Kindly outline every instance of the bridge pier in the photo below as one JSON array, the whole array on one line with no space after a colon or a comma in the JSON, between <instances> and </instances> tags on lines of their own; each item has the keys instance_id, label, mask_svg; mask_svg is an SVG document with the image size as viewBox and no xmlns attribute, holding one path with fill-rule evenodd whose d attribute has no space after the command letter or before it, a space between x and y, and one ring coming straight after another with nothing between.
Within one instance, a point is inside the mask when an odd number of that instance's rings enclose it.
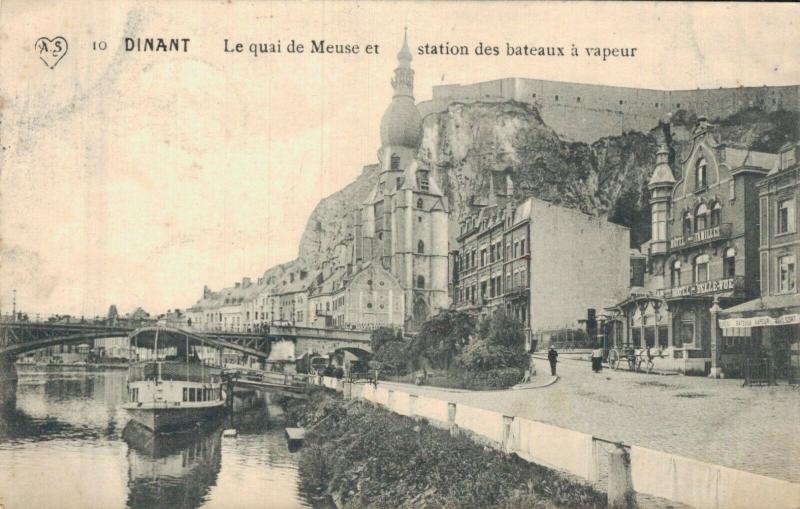
<instances>
[{"instance_id":1,"label":"bridge pier","mask_svg":"<svg viewBox=\"0 0 800 509\"><path fill-rule=\"evenodd\" d=\"M0 409L6 410L7 409L13 410L16 406L16 394L18 379L17 371L15 364L16 358L12 356L0 356Z\"/></svg>"}]
</instances>

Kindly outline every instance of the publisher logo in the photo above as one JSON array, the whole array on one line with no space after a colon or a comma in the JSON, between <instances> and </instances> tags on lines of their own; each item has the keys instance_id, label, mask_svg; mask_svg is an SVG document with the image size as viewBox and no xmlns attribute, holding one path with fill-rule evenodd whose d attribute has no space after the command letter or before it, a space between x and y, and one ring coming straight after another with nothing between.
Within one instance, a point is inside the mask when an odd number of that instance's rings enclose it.
<instances>
[{"instance_id":1,"label":"publisher logo","mask_svg":"<svg viewBox=\"0 0 800 509\"><path fill-rule=\"evenodd\" d=\"M35 51L38 56L50 69L54 69L57 64L61 61L68 51L68 44L65 38L61 36L57 36L56 38L50 39L46 37L40 37L35 43Z\"/></svg>"}]
</instances>

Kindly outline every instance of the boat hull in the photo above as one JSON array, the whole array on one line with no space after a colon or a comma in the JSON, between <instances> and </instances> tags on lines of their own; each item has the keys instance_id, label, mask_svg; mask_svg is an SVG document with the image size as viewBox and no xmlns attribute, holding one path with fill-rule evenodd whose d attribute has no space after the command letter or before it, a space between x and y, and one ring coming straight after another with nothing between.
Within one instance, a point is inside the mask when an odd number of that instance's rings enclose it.
<instances>
[{"instance_id":1,"label":"boat hull","mask_svg":"<svg viewBox=\"0 0 800 509\"><path fill-rule=\"evenodd\" d=\"M150 408L135 407L126 405L125 408L133 420L151 430L155 432L169 432L208 423L221 417L224 413L224 404L221 403L217 405L198 407L172 407Z\"/></svg>"}]
</instances>

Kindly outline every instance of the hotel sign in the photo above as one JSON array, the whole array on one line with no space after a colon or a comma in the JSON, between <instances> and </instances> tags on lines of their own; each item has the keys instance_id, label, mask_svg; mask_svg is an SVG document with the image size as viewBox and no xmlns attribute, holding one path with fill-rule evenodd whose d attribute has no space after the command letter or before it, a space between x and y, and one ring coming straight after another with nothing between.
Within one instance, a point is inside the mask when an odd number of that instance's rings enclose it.
<instances>
[{"instance_id":1,"label":"hotel sign","mask_svg":"<svg viewBox=\"0 0 800 509\"><path fill-rule=\"evenodd\" d=\"M718 239L722 236L723 232L720 226L716 226L702 230L689 235L674 238L670 240L670 248L673 249L683 247L689 245Z\"/></svg>"},{"instance_id":2,"label":"hotel sign","mask_svg":"<svg viewBox=\"0 0 800 509\"><path fill-rule=\"evenodd\" d=\"M773 326L789 325L800 324L800 314L787 314L775 318L768 316L745 318L735 318L718 320L720 328L739 328L750 327Z\"/></svg>"},{"instance_id":3,"label":"hotel sign","mask_svg":"<svg viewBox=\"0 0 800 509\"><path fill-rule=\"evenodd\" d=\"M673 297L679 297L718 293L736 290L736 278L733 277L729 278L708 281L672 288L667 288L660 291L661 295L666 298Z\"/></svg>"}]
</instances>

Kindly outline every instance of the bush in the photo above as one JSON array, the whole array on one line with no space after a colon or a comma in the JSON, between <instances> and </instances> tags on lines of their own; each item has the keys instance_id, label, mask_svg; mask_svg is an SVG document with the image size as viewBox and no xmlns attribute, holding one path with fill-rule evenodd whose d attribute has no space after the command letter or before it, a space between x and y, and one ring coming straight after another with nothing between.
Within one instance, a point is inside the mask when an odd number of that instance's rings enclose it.
<instances>
[{"instance_id":1,"label":"bush","mask_svg":"<svg viewBox=\"0 0 800 509\"><path fill-rule=\"evenodd\" d=\"M374 509L509 509L513 507L554 507L603 508L607 506L605 496L590 486L573 481L559 473L521 459L517 456L486 449L464 436L451 437L448 432L365 405L354 406L348 404L347 412L306 434L306 444L300 453L299 470L301 491L305 493L329 493L340 507L351 509L369 508ZM337 405L344 408L344 403L337 401Z\"/></svg>"},{"instance_id":2,"label":"bush","mask_svg":"<svg viewBox=\"0 0 800 509\"><path fill-rule=\"evenodd\" d=\"M520 349L515 349L505 346L490 343L489 341L481 340L468 346L464 352L457 359L458 365L465 370L475 372L495 369L500 368L518 368L525 369L529 364L528 355Z\"/></svg>"},{"instance_id":3,"label":"bush","mask_svg":"<svg viewBox=\"0 0 800 509\"><path fill-rule=\"evenodd\" d=\"M383 344L375 354L375 360L381 363L385 368L389 368L401 375L409 372L412 362L409 342L403 341L393 341Z\"/></svg>"},{"instance_id":4,"label":"bush","mask_svg":"<svg viewBox=\"0 0 800 509\"><path fill-rule=\"evenodd\" d=\"M506 368L499 368L482 371L466 371L461 374L462 387L466 389L503 389L511 387L521 382L524 373L523 369L515 367L508 367Z\"/></svg>"}]
</instances>

